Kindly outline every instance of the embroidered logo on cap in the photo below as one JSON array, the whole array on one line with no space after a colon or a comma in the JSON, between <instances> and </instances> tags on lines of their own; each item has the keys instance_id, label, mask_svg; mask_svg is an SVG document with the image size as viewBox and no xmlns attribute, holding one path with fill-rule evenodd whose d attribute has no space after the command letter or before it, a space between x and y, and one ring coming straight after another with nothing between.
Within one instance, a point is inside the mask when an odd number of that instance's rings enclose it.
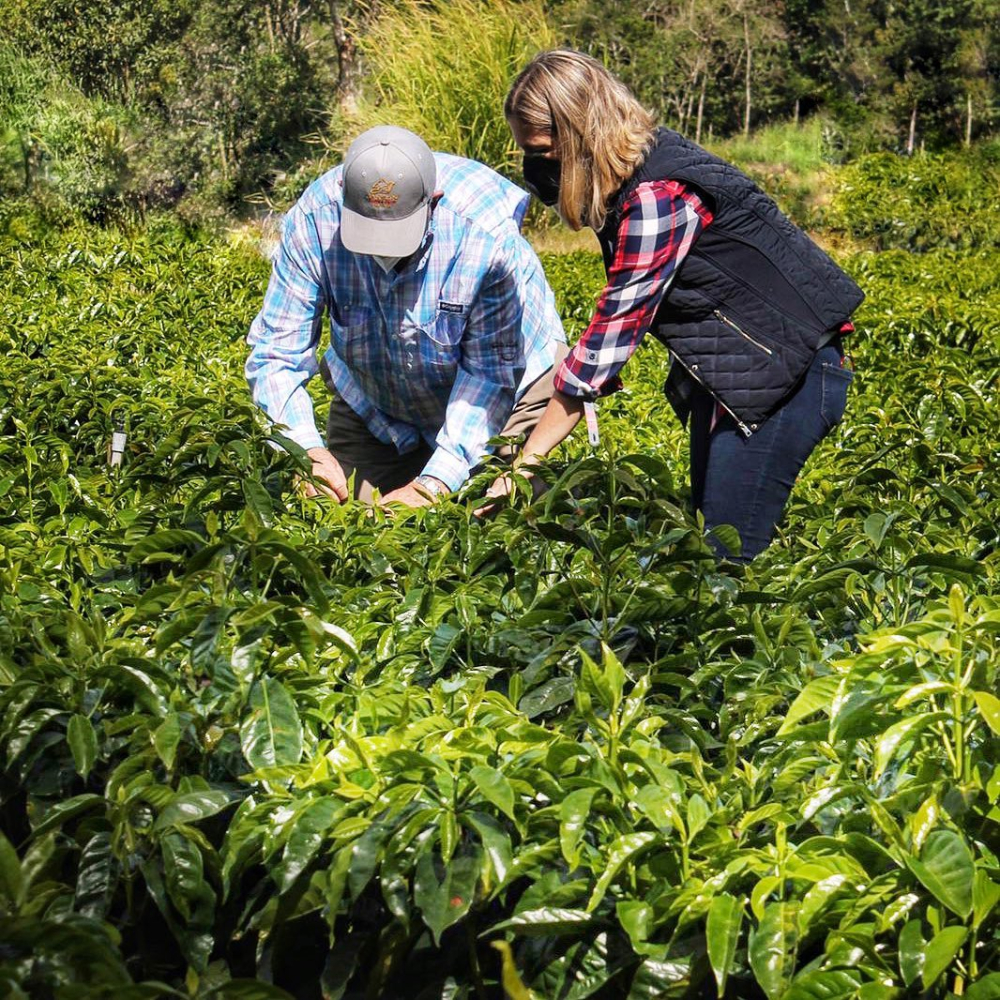
<instances>
[{"instance_id":1,"label":"embroidered logo on cap","mask_svg":"<svg viewBox=\"0 0 1000 1000\"><path fill-rule=\"evenodd\" d=\"M391 208L395 206L399 200L399 195L393 193L395 182L383 178L375 182L367 193L366 197L369 203L378 208Z\"/></svg>"}]
</instances>

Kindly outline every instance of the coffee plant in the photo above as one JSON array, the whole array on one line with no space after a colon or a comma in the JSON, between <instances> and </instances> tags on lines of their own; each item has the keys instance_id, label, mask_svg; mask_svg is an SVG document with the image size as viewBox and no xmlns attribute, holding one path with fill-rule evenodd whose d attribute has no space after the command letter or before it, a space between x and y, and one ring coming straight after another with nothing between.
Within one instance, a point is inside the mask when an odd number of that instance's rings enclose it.
<instances>
[{"instance_id":1,"label":"coffee plant","mask_svg":"<svg viewBox=\"0 0 1000 1000\"><path fill-rule=\"evenodd\" d=\"M716 562L702 526L687 510L685 442L661 396L666 352L645 345L629 367L626 390L602 404L603 445L593 455L581 439L543 468L547 492L524 490L492 520L472 516L489 470L455 499L398 515L303 499L293 485L303 456L257 417L242 379L243 336L263 294L267 265L248 248L155 227L131 236L89 229L2 245L0 374L0 985L13 998L447 998L837 1000L1000 995L1000 593L997 385L1000 368L1000 258L990 242L973 251L861 252L845 262L869 292L850 346L857 372L847 421L811 459L774 546L748 567ZM572 333L585 323L602 278L598 258L584 253L545 260ZM107 462L114 429L128 434L121 465Z\"/></svg>"}]
</instances>

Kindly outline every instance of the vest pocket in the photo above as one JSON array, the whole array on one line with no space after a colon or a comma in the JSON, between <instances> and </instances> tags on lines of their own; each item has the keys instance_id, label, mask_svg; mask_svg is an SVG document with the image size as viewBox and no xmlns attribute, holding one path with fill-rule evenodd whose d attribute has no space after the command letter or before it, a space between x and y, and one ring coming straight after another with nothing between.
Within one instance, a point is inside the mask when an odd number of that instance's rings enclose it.
<instances>
[{"instance_id":1,"label":"vest pocket","mask_svg":"<svg viewBox=\"0 0 1000 1000\"><path fill-rule=\"evenodd\" d=\"M774 356L774 350L765 344L755 336L747 332L740 324L730 317L724 314L720 310L716 309L712 311L717 318L754 347L769 356Z\"/></svg>"}]
</instances>

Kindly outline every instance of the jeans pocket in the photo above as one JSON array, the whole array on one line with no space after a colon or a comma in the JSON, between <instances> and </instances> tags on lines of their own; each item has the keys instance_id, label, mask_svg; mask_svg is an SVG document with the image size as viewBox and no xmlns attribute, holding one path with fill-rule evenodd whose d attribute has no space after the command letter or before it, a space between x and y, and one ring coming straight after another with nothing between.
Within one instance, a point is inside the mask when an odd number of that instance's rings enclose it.
<instances>
[{"instance_id":1,"label":"jeans pocket","mask_svg":"<svg viewBox=\"0 0 1000 1000\"><path fill-rule=\"evenodd\" d=\"M848 389L854 377L854 371L825 361L822 365L822 389L821 416L829 432L840 423L844 415L846 408Z\"/></svg>"}]
</instances>

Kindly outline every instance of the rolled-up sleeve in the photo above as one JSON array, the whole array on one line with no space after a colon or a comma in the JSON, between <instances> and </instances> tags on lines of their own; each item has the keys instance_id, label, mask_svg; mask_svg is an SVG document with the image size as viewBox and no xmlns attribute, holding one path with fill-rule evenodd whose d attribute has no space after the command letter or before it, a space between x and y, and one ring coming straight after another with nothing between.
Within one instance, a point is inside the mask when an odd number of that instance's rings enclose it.
<instances>
[{"instance_id":1,"label":"rolled-up sleeve","mask_svg":"<svg viewBox=\"0 0 1000 1000\"><path fill-rule=\"evenodd\" d=\"M569 396L592 399L621 389L620 372L654 321L655 315L672 279L699 234L711 221L711 214L696 194L673 180L642 183L623 206L614 259L607 271L607 281L590 324L556 374L555 389Z\"/></svg>"},{"instance_id":2,"label":"rolled-up sleeve","mask_svg":"<svg viewBox=\"0 0 1000 1000\"><path fill-rule=\"evenodd\" d=\"M274 424L282 425L282 433L305 449L323 445L323 439L317 429L313 404L305 385L319 371L316 353L325 301L323 284L318 269L323 258L318 236L306 214L295 207L286 217L282 239L275 258L263 307L251 325L247 340L250 352L244 369L254 401Z\"/></svg>"}]
</instances>

